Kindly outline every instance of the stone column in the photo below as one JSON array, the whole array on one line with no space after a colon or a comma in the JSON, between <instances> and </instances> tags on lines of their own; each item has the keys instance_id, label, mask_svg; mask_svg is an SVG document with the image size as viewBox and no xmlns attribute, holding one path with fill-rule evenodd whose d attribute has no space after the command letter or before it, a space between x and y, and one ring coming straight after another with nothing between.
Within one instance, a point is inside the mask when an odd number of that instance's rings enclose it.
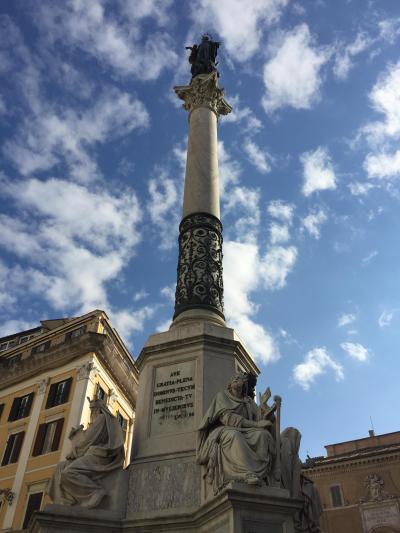
<instances>
[{"instance_id":1,"label":"stone column","mask_svg":"<svg viewBox=\"0 0 400 533\"><path fill-rule=\"evenodd\" d=\"M217 73L197 75L188 86L178 86L174 88L178 97L184 101L183 108L189 112L189 133L183 208L183 218L180 225L178 271L175 304L174 325L183 321L205 319L224 325L222 263L222 225L220 220L219 182L217 148L217 120L221 114L225 115L231 112L231 108L224 98L224 91L218 85Z\"/></svg>"}]
</instances>

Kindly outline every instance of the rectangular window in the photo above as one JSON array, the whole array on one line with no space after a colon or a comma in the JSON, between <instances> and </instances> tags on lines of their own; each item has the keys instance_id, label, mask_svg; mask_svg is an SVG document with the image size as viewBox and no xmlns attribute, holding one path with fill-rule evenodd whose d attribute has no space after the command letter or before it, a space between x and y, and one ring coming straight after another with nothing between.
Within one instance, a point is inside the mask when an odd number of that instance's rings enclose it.
<instances>
[{"instance_id":1,"label":"rectangular window","mask_svg":"<svg viewBox=\"0 0 400 533\"><path fill-rule=\"evenodd\" d=\"M107 395L103 388L102 388L98 383L96 387L96 391L95 395L96 399L102 400L105 402L107 402Z\"/></svg>"},{"instance_id":2,"label":"rectangular window","mask_svg":"<svg viewBox=\"0 0 400 533\"><path fill-rule=\"evenodd\" d=\"M68 401L70 389L71 388L72 378L69 378L60 382L54 383L50 386L50 388L47 399L46 404L46 409L65 403Z\"/></svg>"},{"instance_id":3,"label":"rectangular window","mask_svg":"<svg viewBox=\"0 0 400 533\"><path fill-rule=\"evenodd\" d=\"M43 424L40 424L38 430L32 454L32 456L36 456L41 455L52 452L58 450L60 442L63 427L64 419L58 419L58 420Z\"/></svg>"},{"instance_id":4,"label":"rectangular window","mask_svg":"<svg viewBox=\"0 0 400 533\"><path fill-rule=\"evenodd\" d=\"M21 337L20 340L20 344L22 344L28 341L29 340L29 336L23 336L25 337Z\"/></svg>"},{"instance_id":5,"label":"rectangular window","mask_svg":"<svg viewBox=\"0 0 400 533\"><path fill-rule=\"evenodd\" d=\"M82 325L82 326L78 328L66 333L65 337L65 341L71 340L77 338L86 332L86 325Z\"/></svg>"},{"instance_id":6,"label":"rectangular window","mask_svg":"<svg viewBox=\"0 0 400 533\"><path fill-rule=\"evenodd\" d=\"M4 408L4 405L6 404L2 403L4 404L0 404L0 421L1 419Z\"/></svg>"},{"instance_id":7,"label":"rectangular window","mask_svg":"<svg viewBox=\"0 0 400 533\"><path fill-rule=\"evenodd\" d=\"M4 351L7 350L8 344L8 342L3 342L5 343L1 343L0 346L0 351Z\"/></svg>"},{"instance_id":8,"label":"rectangular window","mask_svg":"<svg viewBox=\"0 0 400 533\"><path fill-rule=\"evenodd\" d=\"M33 400L34 392L31 393L24 396L15 398L13 402L9 416L8 421L12 421L27 417L29 415Z\"/></svg>"},{"instance_id":9,"label":"rectangular window","mask_svg":"<svg viewBox=\"0 0 400 533\"><path fill-rule=\"evenodd\" d=\"M330 487L331 498L333 507L340 507L344 505L343 500L342 493L340 485L336 485Z\"/></svg>"},{"instance_id":10,"label":"rectangular window","mask_svg":"<svg viewBox=\"0 0 400 533\"><path fill-rule=\"evenodd\" d=\"M124 443L125 443L127 430L128 428L128 420L123 417L120 413L121 412L117 411L116 415L122 429Z\"/></svg>"},{"instance_id":11,"label":"rectangular window","mask_svg":"<svg viewBox=\"0 0 400 533\"><path fill-rule=\"evenodd\" d=\"M25 432L20 432L9 435L5 449L2 461L1 466L4 466L9 464L16 463L18 460L24 438Z\"/></svg>"},{"instance_id":12,"label":"rectangular window","mask_svg":"<svg viewBox=\"0 0 400 533\"><path fill-rule=\"evenodd\" d=\"M45 342L40 344L33 347L31 351L31 354L40 353L45 352L50 347L51 341L47 341Z\"/></svg>"},{"instance_id":13,"label":"rectangular window","mask_svg":"<svg viewBox=\"0 0 400 533\"><path fill-rule=\"evenodd\" d=\"M11 368L15 366L21 359L21 354L17 354L10 357L6 358L6 366L9 368Z\"/></svg>"},{"instance_id":14,"label":"rectangular window","mask_svg":"<svg viewBox=\"0 0 400 533\"><path fill-rule=\"evenodd\" d=\"M39 510L41 505L43 496L43 492L37 492L29 495L23 523L22 528L25 529L27 528L31 517L32 517L34 511Z\"/></svg>"}]
</instances>

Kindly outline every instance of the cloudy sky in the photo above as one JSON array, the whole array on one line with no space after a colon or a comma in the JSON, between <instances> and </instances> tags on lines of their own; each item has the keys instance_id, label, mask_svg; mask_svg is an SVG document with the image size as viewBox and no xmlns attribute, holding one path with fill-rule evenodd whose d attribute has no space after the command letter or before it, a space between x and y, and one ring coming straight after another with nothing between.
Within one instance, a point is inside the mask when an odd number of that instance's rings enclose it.
<instances>
[{"instance_id":1,"label":"cloudy sky","mask_svg":"<svg viewBox=\"0 0 400 533\"><path fill-rule=\"evenodd\" d=\"M302 454L321 455L325 444L367 436L372 420L376 433L399 431L400 251L399 243L400 213L400 5L398 0L250 0L245 8L242 0L62 0L3 0L0 5L1 135L0 336L37 325L40 319L77 315L96 308L105 309L136 357L149 334L168 328L172 316L177 254L177 230L180 219L188 119L171 87L190 81L185 45L192 45L205 30L222 42L219 55L222 86L235 112L219 122L219 151L224 248L225 307L228 325L235 328L262 370L259 390L270 384L273 393L283 395L283 425L297 425L303 434Z\"/></svg>"}]
</instances>

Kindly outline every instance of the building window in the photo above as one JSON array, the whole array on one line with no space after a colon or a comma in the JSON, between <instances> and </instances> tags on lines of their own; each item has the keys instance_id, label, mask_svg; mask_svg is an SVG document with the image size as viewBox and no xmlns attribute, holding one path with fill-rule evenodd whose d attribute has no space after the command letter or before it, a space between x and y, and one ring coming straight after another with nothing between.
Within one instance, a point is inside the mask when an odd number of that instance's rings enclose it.
<instances>
[{"instance_id":1,"label":"building window","mask_svg":"<svg viewBox=\"0 0 400 533\"><path fill-rule=\"evenodd\" d=\"M36 353L40 353L44 352L50 347L51 341L47 341L45 342L40 344L33 347L31 351L31 355Z\"/></svg>"},{"instance_id":2,"label":"building window","mask_svg":"<svg viewBox=\"0 0 400 533\"><path fill-rule=\"evenodd\" d=\"M5 361L7 368L11 368L15 366L21 359L21 354L17 354L15 355L14 355L5 359Z\"/></svg>"},{"instance_id":3,"label":"building window","mask_svg":"<svg viewBox=\"0 0 400 533\"><path fill-rule=\"evenodd\" d=\"M99 400L103 400L106 404L107 400L107 395L103 388L98 384L97 383L96 388L95 398Z\"/></svg>"},{"instance_id":4,"label":"building window","mask_svg":"<svg viewBox=\"0 0 400 533\"><path fill-rule=\"evenodd\" d=\"M0 404L0 419L1 421L2 412L3 414L4 406L6 404L2 403L4 404Z\"/></svg>"},{"instance_id":5,"label":"building window","mask_svg":"<svg viewBox=\"0 0 400 533\"><path fill-rule=\"evenodd\" d=\"M127 430L128 428L128 420L123 417L120 413L121 412L117 411L116 416L121 427L122 428L123 438L124 443L125 443Z\"/></svg>"},{"instance_id":6,"label":"building window","mask_svg":"<svg viewBox=\"0 0 400 533\"><path fill-rule=\"evenodd\" d=\"M86 325L82 325L82 326L78 328L66 333L65 337L65 341L71 340L76 338L80 336L86 332Z\"/></svg>"},{"instance_id":7,"label":"building window","mask_svg":"<svg viewBox=\"0 0 400 533\"><path fill-rule=\"evenodd\" d=\"M25 432L20 432L9 435L5 449L2 461L1 466L4 466L9 464L16 463L18 460L24 438Z\"/></svg>"},{"instance_id":8,"label":"building window","mask_svg":"<svg viewBox=\"0 0 400 533\"><path fill-rule=\"evenodd\" d=\"M23 523L22 528L25 529L27 528L31 517L36 510L40 510L41 505L43 496L43 492L37 492L29 494Z\"/></svg>"},{"instance_id":9,"label":"building window","mask_svg":"<svg viewBox=\"0 0 400 533\"><path fill-rule=\"evenodd\" d=\"M27 417L29 415L33 400L34 393L31 393L24 396L15 398L13 402L9 416L8 421L12 421Z\"/></svg>"},{"instance_id":10,"label":"building window","mask_svg":"<svg viewBox=\"0 0 400 533\"><path fill-rule=\"evenodd\" d=\"M65 403L68 401L70 389L71 388L72 378L69 378L60 382L55 383L51 385L47 399L46 405L46 409Z\"/></svg>"},{"instance_id":11,"label":"building window","mask_svg":"<svg viewBox=\"0 0 400 533\"><path fill-rule=\"evenodd\" d=\"M63 427L64 419L58 419L58 420L43 424L40 424L38 430L32 454L34 456L42 455L48 453L58 450L60 442Z\"/></svg>"},{"instance_id":12,"label":"building window","mask_svg":"<svg viewBox=\"0 0 400 533\"><path fill-rule=\"evenodd\" d=\"M340 507L344 505L342 493L340 485L335 485L330 487L331 499L333 508L334 507Z\"/></svg>"},{"instance_id":13,"label":"building window","mask_svg":"<svg viewBox=\"0 0 400 533\"><path fill-rule=\"evenodd\" d=\"M5 343L1 343L0 346L0 351L4 351L7 350L8 344L8 342L3 342Z\"/></svg>"}]
</instances>

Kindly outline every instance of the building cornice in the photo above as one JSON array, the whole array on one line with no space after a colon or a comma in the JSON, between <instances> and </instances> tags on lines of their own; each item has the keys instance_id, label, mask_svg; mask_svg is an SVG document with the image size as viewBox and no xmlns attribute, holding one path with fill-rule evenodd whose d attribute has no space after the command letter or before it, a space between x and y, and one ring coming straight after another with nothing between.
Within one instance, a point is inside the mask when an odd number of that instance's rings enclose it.
<instances>
[{"instance_id":1,"label":"building cornice","mask_svg":"<svg viewBox=\"0 0 400 533\"><path fill-rule=\"evenodd\" d=\"M58 368L71 361L79 358L89 353L94 353L118 384L128 400L136 404L138 373L136 366L132 359L119 349L117 345L109 335L88 332L76 338L51 347L45 352L40 352L23 359L13 367L0 374L0 390L4 389L52 369Z\"/></svg>"},{"instance_id":2,"label":"building cornice","mask_svg":"<svg viewBox=\"0 0 400 533\"><path fill-rule=\"evenodd\" d=\"M310 468L305 468L303 471L306 476L310 476L314 479L320 477L322 477L328 473L337 472L344 472L353 473L355 468L363 468L372 465L376 465L386 463L395 463L400 461L400 449L391 452L386 449L379 453L377 452L371 455L355 458L348 457L337 460L333 460L327 464L316 465Z\"/></svg>"}]
</instances>

